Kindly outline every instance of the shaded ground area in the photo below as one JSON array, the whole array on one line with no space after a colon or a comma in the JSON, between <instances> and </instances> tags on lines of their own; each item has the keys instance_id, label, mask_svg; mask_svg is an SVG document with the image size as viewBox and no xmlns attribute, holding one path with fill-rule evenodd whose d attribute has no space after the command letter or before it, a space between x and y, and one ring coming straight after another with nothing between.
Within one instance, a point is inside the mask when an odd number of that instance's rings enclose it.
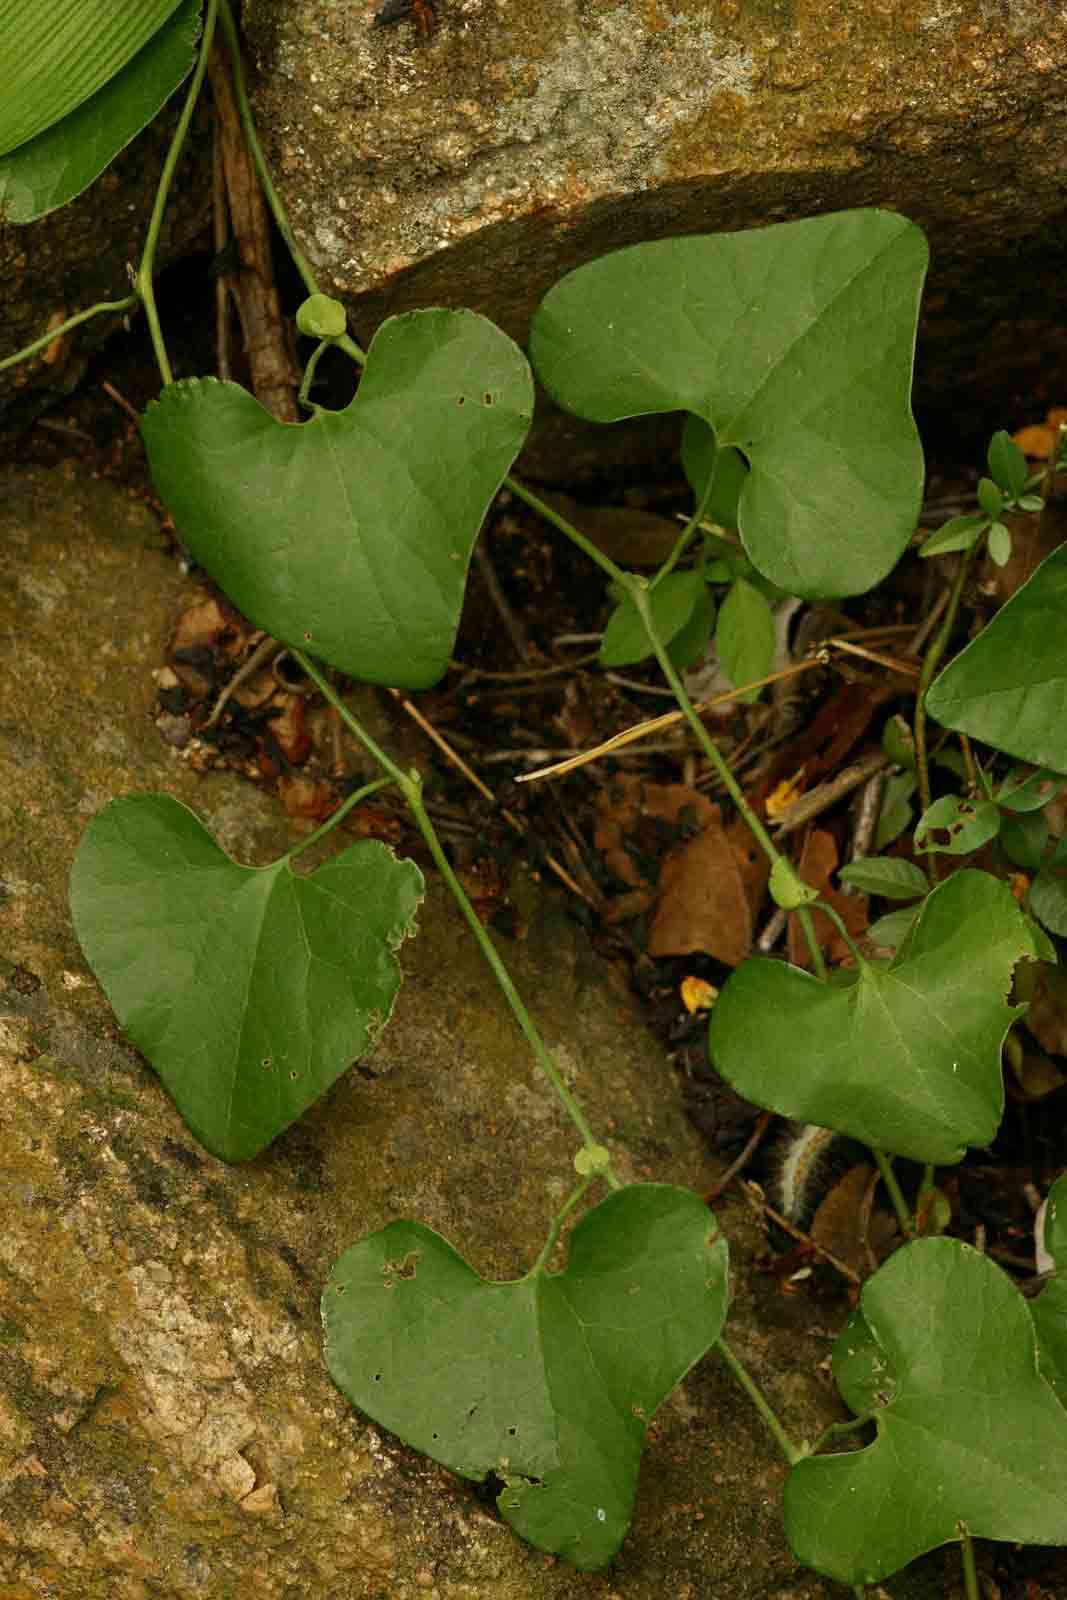
<instances>
[{"instance_id":1,"label":"shaded ground area","mask_svg":"<svg viewBox=\"0 0 1067 1600\"><path fill-rule=\"evenodd\" d=\"M478 957L458 939L453 912L436 892L405 955L410 981L379 1052L264 1156L245 1169L225 1169L195 1147L150 1070L119 1039L68 928L64 881L82 825L112 795L160 786L193 804L229 849L245 860L269 860L363 773L321 710L304 705L303 684L273 674L235 689L215 727L202 724L255 642L239 619L183 573L157 516L128 492L70 462L9 473L4 485L5 636L13 653L5 731L5 1079L11 1100L2 1156L15 1222L4 1254L5 1578L13 1595L224 1595L253 1577L265 1594L828 1596L834 1589L795 1568L779 1531L781 1466L714 1357L701 1364L655 1423L630 1540L609 1573L583 1578L519 1545L483 1496L361 1422L334 1391L320 1361L316 1299L331 1260L352 1239L398 1214L417 1215L461 1243L483 1271L510 1275L535 1253L571 1143L490 990ZM756 1114L717 1082L703 1059L703 1017L688 1013L680 983L722 977L713 956L650 957L648 937L667 855L685 846L700 818L648 802L649 791L682 788L711 803L681 744L618 765L608 779L581 770L563 793L506 789L517 832L386 698L360 692L360 710L403 756L432 773L431 800L458 864L597 1125L610 1129L629 1174L710 1190L723 1175L680 1103L687 1096L719 1156L733 1156L748 1138ZM545 695L551 653L588 652L589 642L555 644L536 630L571 631L590 594L503 507L493 532L497 571L474 584L458 654L465 663L420 711L487 778L502 735L552 751L585 746L634 718L642 692L582 669ZM759 1194L735 1186L717 1203L735 1256L729 1332L790 1427L801 1438L840 1415L824 1366L850 1286L805 1240L791 1256L760 1215ZM961 1182L959 1222L1027 1250L1017 1181L1026 1159L1051 1162L1059 1091L1025 1103L1021 1151ZM1055 1593L1061 1555L986 1547L1002 1595ZM894 1597L944 1594L958 1572L954 1550L937 1553L888 1585ZM537 666L498 664L506 625L491 590L496 579ZM411 847L399 817L382 803L359 826ZM627 994L638 987L674 1064L650 1042ZM636 865L640 902L613 918L611 903L635 892L625 862ZM615 807L615 867L596 829ZM546 891L556 864L581 889ZM759 712L730 712L728 740ZM643 785L641 805L619 808L627 785ZM818 695L787 737L818 719Z\"/></svg>"}]
</instances>

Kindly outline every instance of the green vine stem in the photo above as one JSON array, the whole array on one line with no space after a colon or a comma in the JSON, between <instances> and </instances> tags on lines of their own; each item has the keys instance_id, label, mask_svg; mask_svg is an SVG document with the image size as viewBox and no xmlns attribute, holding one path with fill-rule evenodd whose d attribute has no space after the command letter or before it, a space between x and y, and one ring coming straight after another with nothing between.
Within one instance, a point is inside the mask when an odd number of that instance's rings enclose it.
<instances>
[{"instance_id":1,"label":"green vine stem","mask_svg":"<svg viewBox=\"0 0 1067 1600\"><path fill-rule=\"evenodd\" d=\"M173 374L167 353L154 295L153 272L161 227L173 178L205 76L218 13L219 0L207 0L204 16L199 55L187 95L169 147L157 189L140 264L134 276L134 283L145 313L163 386L173 383Z\"/></svg>"},{"instance_id":2,"label":"green vine stem","mask_svg":"<svg viewBox=\"0 0 1067 1600\"><path fill-rule=\"evenodd\" d=\"M293 657L345 723L352 733L401 791L435 863L473 934L503 993L505 998L541 1069L551 1084L587 1149L599 1152L602 1144L594 1135L576 1099L568 1088L495 947L452 868L422 801L421 778L416 771L404 773L357 720L315 664L303 651L293 648ZM612 1167L608 1166L601 1172L611 1188L623 1187Z\"/></svg>"},{"instance_id":3,"label":"green vine stem","mask_svg":"<svg viewBox=\"0 0 1067 1600\"><path fill-rule=\"evenodd\" d=\"M305 838L301 840L280 859L288 864L334 829L353 808L374 793L391 786L393 779L386 777L364 785L347 798L339 808L330 815L322 825Z\"/></svg>"},{"instance_id":4,"label":"green vine stem","mask_svg":"<svg viewBox=\"0 0 1067 1600\"><path fill-rule=\"evenodd\" d=\"M330 340L322 340L313 351L306 364L298 395L298 404L308 409L314 409L314 404L309 398L310 390L316 368L322 355L334 341Z\"/></svg>"},{"instance_id":5,"label":"green vine stem","mask_svg":"<svg viewBox=\"0 0 1067 1600\"><path fill-rule=\"evenodd\" d=\"M713 474L709 473L707 485L692 514L684 526L667 560L651 580L650 588L654 588L672 571L684 552L693 534L702 523L712 490Z\"/></svg>"},{"instance_id":6,"label":"green vine stem","mask_svg":"<svg viewBox=\"0 0 1067 1600\"><path fill-rule=\"evenodd\" d=\"M138 295L132 294L119 301L98 303L76 314L58 326L50 329L31 343L12 355L0 360L0 372L25 361L76 327L100 314L128 312L138 304Z\"/></svg>"},{"instance_id":7,"label":"green vine stem","mask_svg":"<svg viewBox=\"0 0 1067 1600\"><path fill-rule=\"evenodd\" d=\"M647 587L631 578L627 585L659 664L698 743L710 761L749 829L773 866L783 859L761 821L748 803L744 793L697 713L678 673L657 634L652 620ZM809 906L803 905L796 909L816 974L821 980L826 981L827 969L821 948L816 937Z\"/></svg>"},{"instance_id":8,"label":"green vine stem","mask_svg":"<svg viewBox=\"0 0 1067 1600\"><path fill-rule=\"evenodd\" d=\"M631 576L620 568L603 552L565 518L513 476L507 475L503 484L543 520L553 526L600 568L612 582L617 583L630 590L633 583Z\"/></svg>"},{"instance_id":9,"label":"green vine stem","mask_svg":"<svg viewBox=\"0 0 1067 1600\"><path fill-rule=\"evenodd\" d=\"M534 1276L545 1268L556 1246L563 1225L567 1217L584 1195L595 1179L595 1175L589 1175L581 1180L568 1197L552 1222L544 1245L528 1276Z\"/></svg>"},{"instance_id":10,"label":"green vine stem","mask_svg":"<svg viewBox=\"0 0 1067 1600\"><path fill-rule=\"evenodd\" d=\"M762 1392L724 1338L720 1337L716 1342L715 1347L734 1379L751 1401L765 1427L774 1440L790 1467L803 1460L807 1452L794 1444Z\"/></svg>"},{"instance_id":11,"label":"green vine stem","mask_svg":"<svg viewBox=\"0 0 1067 1600\"><path fill-rule=\"evenodd\" d=\"M954 627L967 576L979 541L963 555L951 592L949 602L939 628L927 647L923 660L917 687L914 720L914 744L921 808L924 813L931 803L931 795L926 730L925 696L948 646ZM938 875L936 858L931 858L931 867L934 877Z\"/></svg>"},{"instance_id":12,"label":"green vine stem","mask_svg":"<svg viewBox=\"0 0 1067 1600\"><path fill-rule=\"evenodd\" d=\"M877 1146L869 1146L873 1155L891 1201L904 1237L910 1239L914 1237L914 1229L912 1217L892 1166L892 1160Z\"/></svg>"},{"instance_id":13,"label":"green vine stem","mask_svg":"<svg viewBox=\"0 0 1067 1600\"><path fill-rule=\"evenodd\" d=\"M560 531L602 569L610 579L628 595L638 612L657 660L684 716L689 723L698 743L708 758L744 820L773 867L782 858L767 831L749 804L741 788L695 710L680 678L655 631L649 604L650 584L620 568L572 524L511 476L504 480L507 487L542 518ZM816 974L826 979L826 967L807 906L798 911ZM698 520L694 516L676 547L676 554Z\"/></svg>"},{"instance_id":14,"label":"green vine stem","mask_svg":"<svg viewBox=\"0 0 1067 1600\"><path fill-rule=\"evenodd\" d=\"M821 899L815 902L815 906L834 925L835 929L847 947L860 969L869 969L869 963L850 934L842 918L835 908L826 901Z\"/></svg>"},{"instance_id":15,"label":"green vine stem","mask_svg":"<svg viewBox=\"0 0 1067 1600\"><path fill-rule=\"evenodd\" d=\"M248 97L238 32L229 0L218 0L220 28L225 38L231 62L231 70L238 111L247 144L253 160L267 204L309 296L321 292L312 267L298 244L285 206L275 186L258 137ZM331 341L339 346L359 365L365 365L366 353L349 335L345 334Z\"/></svg>"},{"instance_id":16,"label":"green vine stem","mask_svg":"<svg viewBox=\"0 0 1067 1600\"><path fill-rule=\"evenodd\" d=\"M966 1600L980 1600L980 1594L973 1542L965 1524L959 1522L958 1529L961 1539L961 1557Z\"/></svg>"}]
</instances>

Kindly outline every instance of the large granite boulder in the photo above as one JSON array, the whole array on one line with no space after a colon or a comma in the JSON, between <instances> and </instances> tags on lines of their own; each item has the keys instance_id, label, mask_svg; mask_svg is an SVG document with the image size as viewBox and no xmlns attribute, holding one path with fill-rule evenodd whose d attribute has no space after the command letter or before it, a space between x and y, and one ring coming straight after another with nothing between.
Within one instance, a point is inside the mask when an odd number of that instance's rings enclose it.
<instances>
[{"instance_id":1,"label":"large granite boulder","mask_svg":"<svg viewBox=\"0 0 1067 1600\"><path fill-rule=\"evenodd\" d=\"M670 0L438 0L436 27L427 35L413 19L378 26L376 1L244 0L243 15L256 72L255 108L282 194L325 289L351 303L363 338L387 314L422 304L467 305L486 313L522 342L539 297L565 271L613 248L667 235L750 227L859 205L897 208L928 231L933 257L917 376L920 409L937 399L954 407L953 428L1001 426L1014 396L1055 401L1066 363L1045 334L1067 309L1062 253L1067 207L1060 152L1067 97L1067 29L1044 0L1021 0L993 9L983 0ZM543 434L523 465L551 477L575 471L554 433ZM601 429L599 464L615 446Z\"/></svg>"}]
</instances>

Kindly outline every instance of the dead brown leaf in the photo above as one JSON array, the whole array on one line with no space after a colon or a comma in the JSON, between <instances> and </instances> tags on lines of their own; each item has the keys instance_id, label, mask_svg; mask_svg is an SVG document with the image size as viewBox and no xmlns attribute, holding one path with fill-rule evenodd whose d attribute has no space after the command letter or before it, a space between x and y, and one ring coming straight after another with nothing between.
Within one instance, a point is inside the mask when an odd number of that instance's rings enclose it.
<instances>
[{"instance_id":1,"label":"dead brown leaf","mask_svg":"<svg viewBox=\"0 0 1067 1600\"><path fill-rule=\"evenodd\" d=\"M279 691L272 705L278 708L277 714L272 716L269 723L270 732L290 765L299 765L308 759L312 748L312 740L305 724L306 704L303 696Z\"/></svg>"},{"instance_id":2,"label":"dead brown leaf","mask_svg":"<svg viewBox=\"0 0 1067 1600\"><path fill-rule=\"evenodd\" d=\"M861 1276L867 1276L871 1268L867 1245L867 1224L869 1207L866 1203L867 1193L874 1171L872 1165L861 1163L850 1168L826 1195L818 1206L809 1230L812 1240Z\"/></svg>"},{"instance_id":3,"label":"dead brown leaf","mask_svg":"<svg viewBox=\"0 0 1067 1600\"><path fill-rule=\"evenodd\" d=\"M752 940L753 912L738 858L718 815L707 822L700 834L666 855L660 874L660 896L646 945L651 956L660 957L703 952L733 968L748 956Z\"/></svg>"},{"instance_id":4,"label":"dead brown leaf","mask_svg":"<svg viewBox=\"0 0 1067 1600\"><path fill-rule=\"evenodd\" d=\"M291 817L320 822L325 820L337 807L338 797L332 786L303 775L284 774L278 780L278 793L287 814Z\"/></svg>"},{"instance_id":5,"label":"dead brown leaf","mask_svg":"<svg viewBox=\"0 0 1067 1600\"><path fill-rule=\"evenodd\" d=\"M204 699L220 686L229 673L231 664L244 650L251 630L238 615L215 597L200 590L179 617L167 653L168 663L185 688L197 699Z\"/></svg>"},{"instance_id":6,"label":"dead brown leaf","mask_svg":"<svg viewBox=\"0 0 1067 1600\"><path fill-rule=\"evenodd\" d=\"M697 791L682 785L657 785L634 776L618 775L605 784L598 797L594 843L613 873L624 883L639 889L658 881L660 859L684 832L694 833L720 814L716 806Z\"/></svg>"},{"instance_id":7,"label":"dead brown leaf","mask_svg":"<svg viewBox=\"0 0 1067 1600\"><path fill-rule=\"evenodd\" d=\"M1040 967L1035 989L1024 1022L1028 1030L1045 1051L1054 1056L1067 1056L1067 974L1059 968L1043 963Z\"/></svg>"}]
</instances>

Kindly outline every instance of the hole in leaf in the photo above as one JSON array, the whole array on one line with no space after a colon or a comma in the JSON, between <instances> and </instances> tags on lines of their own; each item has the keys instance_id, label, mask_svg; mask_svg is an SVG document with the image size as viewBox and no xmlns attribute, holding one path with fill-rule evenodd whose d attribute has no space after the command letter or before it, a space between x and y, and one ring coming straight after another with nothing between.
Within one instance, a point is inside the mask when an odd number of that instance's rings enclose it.
<instances>
[{"instance_id":1,"label":"hole in leaf","mask_svg":"<svg viewBox=\"0 0 1067 1600\"><path fill-rule=\"evenodd\" d=\"M290 1080L294 1081L298 1079L299 1075L297 1071L294 1070L289 1073Z\"/></svg>"},{"instance_id":2,"label":"hole in leaf","mask_svg":"<svg viewBox=\"0 0 1067 1600\"><path fill-rule=\"evenodd\" d=\"M401 1260L383 1262L382 1271L384 1276L395 1274L399 1278L408 1280L413 1279L416 1275L419 1252L411 1249Z\"/></svg>"},{"instance_id":3,"label":"hole in leaf","mask_svg":"<svg viewBox=\"0 0 1067 1600\"><path fill-rule=\"evenodd\" d=\"M489 391L485 391L483 398L484 404L487 406L491 406L494 402L494 395Z\"/></svg>"},{"instance_id":4,"label":"hole in leaf","mask_svg":"<svg viewBox=\"0 0 1067 1600\"><path fill-rule=\"evenodd\" d=\"M457 405L462 407L465 403L466 397L463 395L457 396Z\"/></svg>"},{"instance_id":5,"label":"hole in leaf","mask_svg":"<svg viewBox=\"0 0 1067 1600\"><path fill-rule=\"evenodd\" d=\"M336 1293L340 1295L344 1293L346 1288L346 1284L340 1283L336 1285Z\"/></svg>"},{"instance_id":6,"label":"hole in leaf","mask_svg":"<svg viewBox=\"0 0 1067 1600\"><path fill-rule=\"evenodd\" d=\"M273 1061L270 1056L263 1058L261 1064L263 1068L268 1070L273 1067Z\"/></svg>"},{"instance_id":7,"label":"hole in leaf","mask_svg":"<svg viewBox=\"0 0 1067 1600\"><path fill-rule=\"evenodd\" d=\"M517 1427L513 1425L507 1428L507 1432L509 1436L514 1437L517 1435Z\"/></svg>"},{"instance_id":8,"label":"hole in leaf","mask_svg":"<svg viewBox=\"0 0 1067 1600\"><path fill-rule=\"evenodd\" d=\"M312 638L311 632L305 631L303 637L306 642L311 642Z\"/></svg>"}]
</instances>

